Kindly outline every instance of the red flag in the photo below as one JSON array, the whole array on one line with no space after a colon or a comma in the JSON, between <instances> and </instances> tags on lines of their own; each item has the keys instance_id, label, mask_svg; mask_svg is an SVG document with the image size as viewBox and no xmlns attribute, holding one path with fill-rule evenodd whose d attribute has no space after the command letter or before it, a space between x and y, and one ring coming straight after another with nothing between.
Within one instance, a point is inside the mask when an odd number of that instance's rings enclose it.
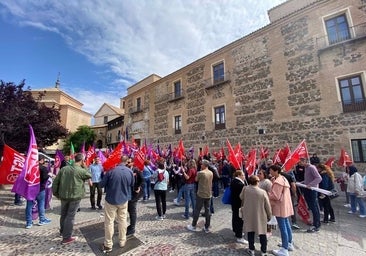
<instances>
[{"instance_id":1,"label":"red flag","mask_svg":"<svg viewBox=\"0 0 366 256\"><path fill-rule=\"evenodd\" d=\"M238 143L235 148L234 150L235 156L238 161L240 165L241 167L244 160L245 159L244 154L241 147L240 143Z\"/></svg>"},{"instance_id":2,"label":"red flag","mask_svg":"<svg viewBox=\"0 0 366 256\"><path fill-rule=\"evenodd\" d=\"M88 151L86 153L86 165L89 166L92 162L93 160L96 156L96 154L94 146L89 146Z\"/></svg>"},{"instance_id":3,"label":"red flag","mask_svg":"<svg viewBox=\"0 0 366 256\"><path fill-rule=\"evenodd\" d=\"M122 146L123 142L120 142L114 150L109 156L105 162L103 164L104 171L108 171L113 168L121 162L122 150Z\"/></svg>"},{"instance_id":4,"label":"red flag","mask_svg":"<svg viewBox=\"0 0 366 256\"><path fill-rule=\"evenodd\" d=\"M246 164L246 170L248 174L248 176L250 176L254 173L256 166L256 149L252 149L248 154L248 158Z\"/></svg>"},{"instance_id":5,"label":"red flag","mask_svg":"<svg viewBox=\"0 0 366 256\"><path fill-rule=\"evenodd\" d=\"M182 139L180 139L177 151L177 157L181 160L184 158L185 150Z\"/></svg>"},{"instance_id":6,"label":"red flag","mask_svg":"<svg viewBox=\"0 0 366 256\"><path fill-rule=\"evenodd\" d=\"M266 159L268 156L269 152L268 148L263 148L263 146L261 146L260 151L260 159Z\"/></svg>"},{"instance_id":7,"label":"red flag","mask_svg":"<svg viewBox=\"0 0 366 256\"><path fill-rule=\"evenodd\" d=\"M275 164L282 164L281 161L279 154L280 154L281 150L282 149L277 149L272 159L274 165Z\"/></svg>"},{"instance_id":8,"label":"red flag","mask_svg":"<svg viewBox=\"0 0 366 256\"><path fill-rule=\"evenodd\" d=\"M137 150L139 151L135 152L134 157L134 166L138 168L141 172L144 168L145 154L142 150Z\"/></svg>"},{"instance_id":9,"label":"red flag","mask_svg":"<svg viewBox=\"0 0 366 256\"><path fill-rule=\"evenodd\" d=\"M280 160L281 162L280 161L281 164L286 162L286 160L290 155L291 153L289 145L286 142L286 146L280 150L279 155Z\"/></svg>"},{"instance_id":10,"label":"red flag","mask_svg":"<svg viewBox=\"0 0 366 256\"><path fill-rule=\"evenodd\" d=\"M330 168L332 168L333 162L334 164L335 157L331 157L325 162L326 163L324 164Z\"/></svg>"},{"instance_id":11,"label":"red flag","mask_svg":"<svg viewBox=\"0 0 366 256\"><path fill-rule=\"evenodd\" d=\"M291 154L286 160L282 167L283 168L287 171L290 171L293 167L295 165L299 162L300 158L309 158L308 153L308 152L305 140L303 140Z\"/></svg>"},{"instance_id":12,"label":"red flag","mask_svg":"<svg viewBox=\"0 0 366 256\"><path fill-rule=\"evenodd\" d=\"M237 159L234 151L231 145L229 140L227 138L227 145L229 154L228 157L229 162L238 170L241 169L241 166Z\"/></svg>"},{"instance_id":13,"label":"red flag","mask_svg":"<svg viewBox=\"0 0 366 256\"><path fill-rule=\"evenodd\" d=\"M0 184L14 184L23 167L24 167L25 157L18 152L7 145L5 143L4 147L3 156L3 160L0 165Z\"/></svg>"},{"instance_id":14,"label":"red flag","mask_svg":"<svg viewBox=\"0 0 366 256\"><path fill-rule=\"evenodd\" d=\"M12 188L12 192L16 193L22 196L28 200L34 200L38 194L40 190L40 173L38 159L38 151L35 137L32 126L29 124L30 132L30 142L28 150L26 159L22 171L19 175Z\"/></svg>"},{"instance_id":15,"label":"red flag","mask_svg":"<svg viewBox=\"0 0 366 256\"><path fill-rule=\"evenodd\" d=\"M299 198L297 210L297 212L302 219L305 224L309 224L310 223L309 218L310 220L310 215L303 195L300 195Z\"/></svg>"},{"instance_id":16,"label":"red flag","mask_svg":"<svg viewBox=\"0 0 366 256\"><path fill-rule=\"evenodd\" d=\"M208 145L205 145L204 149L203 150L203 156L207 156L209 152L209 148Z\"/></svg>"},{"instance_id":17,"label":"red flag","mask_svg":"<svg viewBox=\"0 0 366 256\"><path fill-rule=\"evenodd\" d=\"M345 167L351 165L352 165L353 162L351 158L347 152L342 148L341 151L340 157L338 161L338 165L341 166Z\"/></svg>"}]
</instances>

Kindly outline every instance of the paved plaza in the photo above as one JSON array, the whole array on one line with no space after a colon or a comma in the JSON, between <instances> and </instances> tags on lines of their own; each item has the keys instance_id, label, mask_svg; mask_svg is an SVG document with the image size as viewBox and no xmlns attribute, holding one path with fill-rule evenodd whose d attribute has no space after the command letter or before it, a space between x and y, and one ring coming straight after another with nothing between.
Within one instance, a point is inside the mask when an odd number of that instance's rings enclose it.
<instances>
[{"instance_id":1,"label":"paved plaza","mask_svg":"<svg viewBox=\"0 0 366 256\"><path fill-rule=\"evenodd\" d=\"M221 204L221 198L214 198L215 211L211 223L211 233L206 234L202 231L192 232L186 230L186 226L191 223L192 219L186 220L181 217L184 211L184 206L175 206L173 202L176 192L168 193L167 218L161 221L155 220L156 213L155 202L153 198L146 202L140 201L138 205L138 221L136 234L128 240L123 255L159 255L163 256L172 255L246 255L246 245L236 243L231 227L231 211L230 206ZM67 245L60 245L61 240L58 229L60 206L60 201L55 198L52 204L54 209L47 210L46 215L53 222L46 226L39 226L35 225L30 229L25 229L25 206L14 206L11 186L5 186L5 190L0 191L0 256L37 255L103 255L97 248L103 243L103 210L91 210L88 195L82 200L81 211L77 213L75 222L74 235L78 235L78 240L74 243ZM349 209L343 206L345 199L343 195L332 201L336 216L336 223L322 225L320 233L306 233L307 226L300 221L301 230L293 230L295 249L290 255L328 255L351 256L366 256L366 218L362 219L355 215L351 215L347 213ZM279 231L275 230L268 242L268 252L278 248L277 244L280 242ZM117 247L110 255L121 255ZM204 220L203 216L198 223L198 227L203 227ZM256 243L256 255L260 255L259 248L259 243Z\"/></svg>"}]
</instances>

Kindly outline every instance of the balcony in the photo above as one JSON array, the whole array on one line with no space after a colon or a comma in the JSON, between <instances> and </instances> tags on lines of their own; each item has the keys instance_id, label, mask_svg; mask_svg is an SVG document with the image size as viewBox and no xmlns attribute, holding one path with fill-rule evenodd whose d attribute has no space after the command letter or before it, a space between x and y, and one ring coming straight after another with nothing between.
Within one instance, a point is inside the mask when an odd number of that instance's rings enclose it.
<instances>
[{"instance_id":1,"label":"balcony","mask_svg":"<svg viewBox=\"0 0 366 256\"><path fill-rule=\"evenodd\" d=\"M175 92L167 94L166 98L168 102L171 102L179 100L184 98L185 96L185 92L182 88L182 90Z\"/></svg>"},{"instance_id":2,"label":"balcony","mask_svg":"<svg viewBox=\"0 0 366 256\"><path fill-rule=\"evenodd\" d=\"M129 114L136 114L142 112L143 112L143 108L140 106L136 106L138 107L133 107L129 109Z\"/></svg>"},{"instance_id":3,"label":"balcony","mask_svg":"<svg viewBox=\"0 0 366 256\"><path fill-rule=\"evenodd\" d=\"M366 109L366 101L365 99L361 99L354 102L342 102L343 112L346 113L352 112L365 111Z\"/></svg>"},{"instance_id":4,"label":"balcony","mask_svg":"<svg viewBox=\"0 0 366 256\"><path fill-rule=\"evenodd\" d=\"M178 135L178 134L182 134L182 130L180 129L173 129L173 134Z\"/></svg>"},{"instance_id":5,"label":"balcony","mask_svg":"<svg viewBox=\"0 0 366 256\"><path fill-rule=\"evenodd\" d=\"M357 40L361 40L366 38L366 23L362 23L349 28L348 31L346 31L342 33L337 34L334 38L329 38L328 35L323 36L318 38L316 38L316 45L319 54L324 51L332 47L340 45Z\"/></svg>"},{"instance_id":6,"label":"balcony","mask_svg":"<svg viewBox=\"0 0 366 256\"><path fill-rule=\"evenodd\" d=\"M207 90L223 84L231 82L230 81L230 72L225 72L223 76L217 79L215 79L212 77L204 81L205 83L205 89Z\"/></svg>"}]
</instances>

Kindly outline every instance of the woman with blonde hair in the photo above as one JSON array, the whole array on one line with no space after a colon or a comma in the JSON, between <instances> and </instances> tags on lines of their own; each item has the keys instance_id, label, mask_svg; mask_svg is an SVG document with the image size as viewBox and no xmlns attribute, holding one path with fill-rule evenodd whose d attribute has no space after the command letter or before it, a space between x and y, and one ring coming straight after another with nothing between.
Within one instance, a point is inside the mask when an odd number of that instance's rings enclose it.
<instances>
[{"instance_id":1,"label":"woman with blonde hair","mask_svg":"<svg viewBox=\"0 0 366 256\"><path fill-rule=\"evenodd\" d=\"M322 180L319 184L319 188L324 189L328 191L332 191L334 188L334 174L330 167L327 167L329 166L322 164L320 164L316 166L322 178ZM327 195L319 193L319 199L321 204L322 204L324 212L324 218L323 222L327 224L327 223L331 222L335 222L335 216L334 211L332 207L330 197ZM330 219L329 217L330 214Z\"/></svg>"}]
</instances>

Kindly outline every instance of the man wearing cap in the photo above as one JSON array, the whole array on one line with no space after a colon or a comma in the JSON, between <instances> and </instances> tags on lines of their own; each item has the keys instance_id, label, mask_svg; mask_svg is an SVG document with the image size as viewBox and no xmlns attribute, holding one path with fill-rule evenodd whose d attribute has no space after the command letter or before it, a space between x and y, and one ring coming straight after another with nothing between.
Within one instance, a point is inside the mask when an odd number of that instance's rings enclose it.
<instances>
[{"instance_id":1,"label":"man wearing cap","mask_svg":"<svg viewBox=\"0 0 366 256\"><path fill-rule=\"evenodd\" d=\"M32 209L35 202L37 203L39 219L39 221L38 225L40 226L45 225L50 223L52 221L45 217L45 189L48 178L48 171L46 167L44 165L45 161L45 157L43 155L39 155L39 159L40 181L40 190L35 200L27 200L25 213L26 217L26 229L30 229L32 226Z\"/></svg>"},{"instance_id":2,"label":"man wearing cap","mask_svg":"<svg viewBox=\"0 0 366 256\"><path fill-rule=\"evenodd\" d=\"M303 191L305 200L309 208L312 212L313 218L313 227L311 227L306 231L310 233L318 232L321 225L320 220L320 212L317 199L317 191L316 191L311 188L318 187L318 185L322 180L322 179L316 167L308 162L308 159L304 158L301 158L299 164L301 166L305 167L304 177L304 181L303 182L307 187Z\"/></svg>"},{"instance_id":3,"label":"man wearing cap","mask_svg":"<svg viewBox=\"0 0 366 256\"><path fill-rule=\"evenodd\" d=\"M197 173L196 179L195 179L198 184L197 196L196 201L196 205L194 211L193 219L192 224L187 226L187 229L191 231L196 231L196 226L202 206L204 206L205 212L205 226L203 229L205 233L209 233L210 221L211 216L210 211L210 201L212 194L212 186L213 174L208 168L210 164L209 160L203 159L201 163L201 171Z\"/></svg>"}]
</instances>

